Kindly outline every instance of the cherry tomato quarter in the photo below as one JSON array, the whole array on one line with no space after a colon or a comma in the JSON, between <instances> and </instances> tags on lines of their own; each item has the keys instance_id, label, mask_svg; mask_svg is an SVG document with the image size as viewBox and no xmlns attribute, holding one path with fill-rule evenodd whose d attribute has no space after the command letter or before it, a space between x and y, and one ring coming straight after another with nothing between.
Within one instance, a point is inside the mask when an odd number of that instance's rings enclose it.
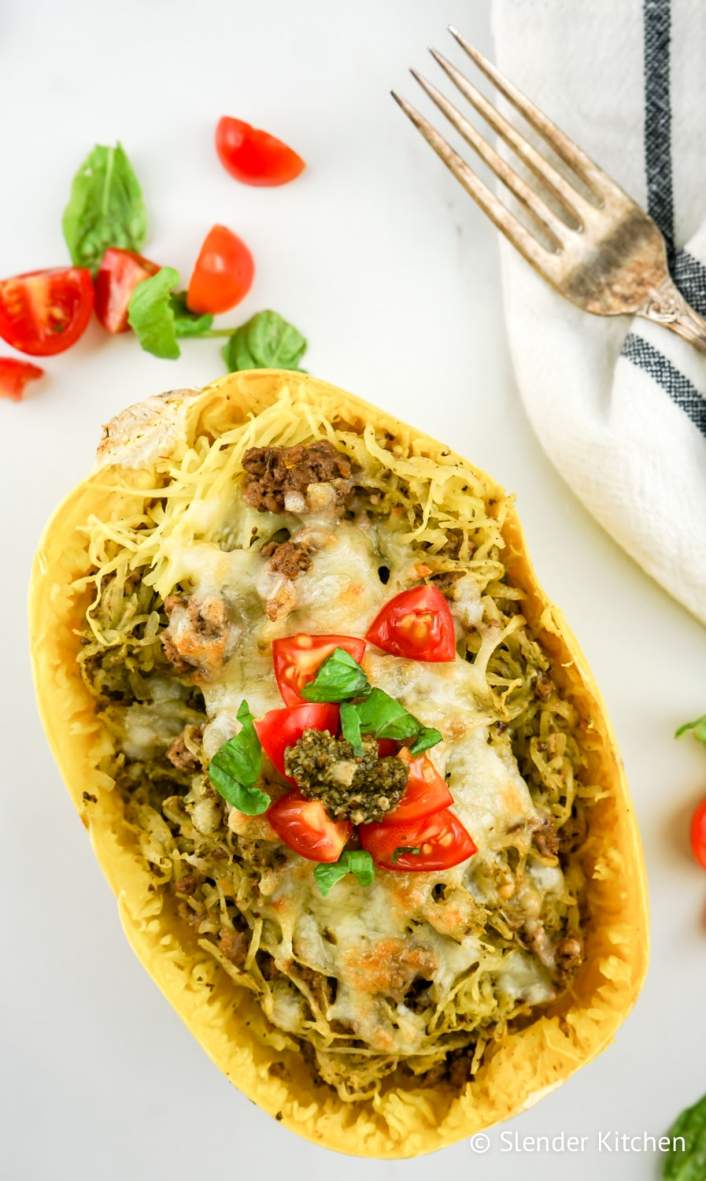
<instances>
[{"instance_id":1,"label":"cherry tomato quarter","mask_svg":"<svg viewBox=\"0 0 706 1181\"><path fill-rule=\"evenodd\" d=\"M319 862L336 862L351 835L352 827L348 821L337 821L331 818L319 800L308 800L289 792L270 807L266 817L281 840L302 857Z\"/></svg>"},{"instance_id":2,"label":"cherry tomato quarter","mask_svg":"<svg viewBox=\"0 0 706 1181\"><path fill-rule=\"evenodd\" d=\"M215 138L217 154L225 169L240 182L256 186L278 186L289 182L297 177L305 167L305 162L298 154L281 140L262 130L253 127L245 121L224 115L217 124Z\"/></svg>"},{"instance_id":3,"label":"cherry tomato quarter","mask_svg":"<svg viewBox=\"0 0 706 1181\"><path fill-rule=\"evenodd\" d=\"M692 816L691 829L691 844L694 857L701 866L706 870L706 798L696 808Z\"/></svg>"},{"instance_id":4,"label":"cherry tomato quarter","mask_svg":"<svg viewBox=\"0 0 706 1181\"><path fill-rule=\"evenodd\" d=\"M368 851L379 866L394 871L430 871L447 869L466 860L476 852L477 848L471 837L457 816L447 808L432 815L395 824L388 821L359 826L358 833L362 847Z\"/></svg>"},{"instance_id":5,"label":"cherry tomato quarter","mask_svg":"<svg viewBox=\"0 0 706 1181\"><path fill-rule=\"evenodd\" d=\"M30 272L0 281L0 336L9 344L20 351L31 355L46 356L60 353L72 346L85 331L91 316L94 301L92 276L87 268L71 267Z\"/></svg>"},{"instance_id":6,"label":"cherry tomato quarter","mask_svg":"<svg viewBox=\"0 0 706 1181\"><path fill-rule=\"evenodd\" d=\"M226 226L216 225L208 232L200 251L190 281L187 294L187 306L193 312L201 314L218 314L232 308L245 297L251 287L254 275L254 263L252 255L245 243Z\"/></svg>"},{"instance_id":7,"label":"cherry tomato quarter","mask_svg":"<svg viewBox=\"0 0 706 1181\"><path fill-rule=\"evenodd\" d=\"M94 281L96 316L103 327L112 335L129 331L128 316L128 308L132 292L139 283L157 273L160 267L141 255L129 250L111 247L105 251Z\"/></svg>"},{"instance_id":8,"label":"cherry tomato quarter","mask_svg":"<svg viewBox=\"0 0 706 1181\"><path fill-rule=\"evenodd\" d=\"M0 357L0 398L4 397L14 401L21 401L24 390L28 382L40 378L44 375L44 370L31 363L8 357Z\"/></svg>"},{"instance_id":9,"label":"cherry tomato quarter","mask_svg":"<svg viewBox=\"0 0 706 1181\"><path fill-rule=\"evenodd\" d=\"M342 648L359 663L363 657L366 645L365 639L339 635L313 635L305 633L299 633L273 641L272 647L275 678L283 700L288 705L300 704L303 700L301 690L315 678L318 669L336 648Z\"/></svg>"},{"instance_id":10,"label":"cherry tomato quarter","mask_svg":"<svg viewBox=\"0 0 706 1181\"><path fill-rule=\"evenodd\" d=\"M456 655L454 622L447 601L436 587L429 585L422 585L402 592L385 604L372 623L366 635L367 640L391 654L427 662L445 662L454 660Z\"/></svg>"},{"instance_id":11,"label":"cherry tomato quarter","mask_svg":"<svg viewBox=\"0 0 706 1181\"><path fill-rule=\"evenodd\" d=\"M309 703L301 705L272 710L254 723L262 748L278 771L285 775L284 757L286 748L295 745L306 729L325 730L335 735L339 728L339 709L337 705L326 703Z\"/></svg>"},{"instance_id":12,"label":"cherry tomato quarter","mask_svg":"<svg viewBox=\"0 0 706 1181\"><path fill-rule=\"evenodd\" d=\"M425 753L414 758L407 749L403 748L397 755L409 765L409 775L403 796L396 808L385 816L383 824L394 824L419 819L443 810L453 804L453 798L444 779L436 769L431 759Z\"/></svg>"}]
</instances>

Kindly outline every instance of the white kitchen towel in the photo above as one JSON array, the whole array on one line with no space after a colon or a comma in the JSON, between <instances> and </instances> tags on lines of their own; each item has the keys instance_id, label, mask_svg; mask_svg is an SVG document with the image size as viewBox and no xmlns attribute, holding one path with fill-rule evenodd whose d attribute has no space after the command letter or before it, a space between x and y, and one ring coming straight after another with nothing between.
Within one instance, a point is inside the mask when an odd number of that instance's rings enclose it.
<instances>
[{"instance_id":1,"label":"white kitchen towel","mask_svg":"<svg viewBox=\"0 0 706 1181\"><path fill-rule=\"evenodd\" d=\"M545 284L504 239L501 248L505 307L514 366L527 413L549 458L594 516L643 568L702 621L706 616L706 357L665 329L641 319L595 317L572 306ZM685 297L697 311L706 316L706 0L493 0L493 22L498 66L652 215L666 238L672 274Z\"/></svg>"}]
</instances>

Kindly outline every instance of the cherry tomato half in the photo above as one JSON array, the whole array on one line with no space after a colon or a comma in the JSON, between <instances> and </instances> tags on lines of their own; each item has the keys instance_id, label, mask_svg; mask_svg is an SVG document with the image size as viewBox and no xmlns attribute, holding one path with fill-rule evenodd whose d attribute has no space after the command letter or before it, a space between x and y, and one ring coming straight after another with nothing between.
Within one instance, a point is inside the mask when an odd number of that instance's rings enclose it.
<instances>
[{"instance_id":1,"label":"cherry tomato half","mask_svg":"<svg viewBox=\"0 0 706 1181\"><path fill-rule=\"evenodd\" d=\"M409 765L409 776L403 796L395 809L385 816L383 824L395 824L425 817L447 808L453 804L453 798L443 777L439 774L430 758L424 754L414 757L404 747L397 756Z\"/></svg>"},{"instance_id":2,"label":"cherry tomato half","mask_svg":"<svg viewBox=\"0 0 706 1181\"><path fill-rule=\"evenodd\" d=\"M268 712L254 724L263 749L275 767L283 774L285 773L284 760L285 750L296 743L306 729L325 730L337 735L339 727L339 709L337 705L326 703L309 703L302 705L272 710Z\"/></svg>"},{"instance_id":3,"label":"cherry tomato half","mask_svg":"<svg viewBox=\"0 0 706 1181\"><path fill-rule=\"evenodd\" d=\"M319 667L336 648L342 648L358 662L362 659L366 645L365 639L338 635L314 635L299 633L273 641L272 647L275 678L283 700L288 706L302 702L301 692L305 685L313 680Z\"/></svg>"},{"instance_id":4,"label":"cherry tomato half","mask_svg":"<svg viewBox=\"0 0 706 1181\"><path fill-rule=\"evenodd\" d=\"M193 312L204 314L216 314L229 310L244 298L252 284L254 273L254 262L250 251L243 241L225 226L215 225L208 233L201 248L189 284L187 295L187 306Z\"/></svg>"},{"instance_id":5,"label":"cherry tomato half","mask_svg":"<svg viewBox=\"0 0 706 1181\"><path fill-rule=\"evenodd\" d=\"M104 254L94 281L96 316L103 327L112 334L118 334L129 330L128 317L128 307L131 295L138 284L158 272L159 266L135 252L119 248L108 248Z\"/></svg>"},{"instance_id":6,"label":"cherry tomato half","mask_svg":"<svg viewBox=\"0 0 706 1181\"><path fill-rule=\"evenodd\" d=\"M21 401L24 389L29 381L37 379L44 375L44 370L34 364L13 358L3 357L0 361L0 397L5 397L15 401Z\"/></svg>"},{"instance_id":7,"label":"cherry tomato half","mask_svg":"<svg viewBox=\"0 0 706 1181\"><path fill-rule=\"evenodd\" d=\"M477 847L461 822L450 810L445 809L432 815L395 824L389 822L375 823L360 826L358 833L362 847L371 853L376 863L386 869L396 871L426 871L447 869L467 859L477 851Z\"/></svg>"},{"instance_id":8,"label":"cherry tomato half","mask_svg":"<svg viewBox=\"0 0 706 1181\"><path fill-rule=\"evenodd\" d=\"M86 329L93 309L93 284L90 270L83 268L71 267L30 272L0 281L0 336L16 349L31 355L53 355L64 351L76 342Z\"/></svg>"},{"instance_id":9,"label":"cherry tomato half","mask_svg":"<svg viewBox=\"0 0 706 1181\"><path fill-rule=\"evenodd\" d=\"M295 179L305 168L305 161L282 141L264 131L254 128L246 122L225 115L218 121L215 139L218 156L226 170L236 179L244 183L257 186L277 186Z\"/></svg>"},{"instance_id":10,"label":"cherry tomato half","mask_svg":"<svg viewBox=\"0 0 706 1181\"><path fill-rule=\"evenodd\" d=\"M336 821L330 817L319 800L307 800L290 792L272 805L267 814L267 819L281 840L302 857L319 862L333 862L337 861L352 832L352 825L347 821Z\"/></svg>"},{"instance_id":11,"label":"cherry tomato half","mask_svg":"<svg viewBox=\"0 0 706 1181\"><path fill-rule=\"evenodd\" d=\"M454 623L447 601L437 588L430 585L422 585L402 592L389 601L379 612L367 632L366 638L380 648L394 655L430 662L452 661L456 657Z\"/></svg>"},{"instance_id":12,"label":"cherry tomato half","mask_svg":"<svg viewBox=\"0 0 706 1181\"><path fill-rule=\"evenodd\" d=\"M701 866L706 870L706 800L703 800L696 808L693 815L691 825L691 843L694 856Z\"/></svg>"}]
</instances>

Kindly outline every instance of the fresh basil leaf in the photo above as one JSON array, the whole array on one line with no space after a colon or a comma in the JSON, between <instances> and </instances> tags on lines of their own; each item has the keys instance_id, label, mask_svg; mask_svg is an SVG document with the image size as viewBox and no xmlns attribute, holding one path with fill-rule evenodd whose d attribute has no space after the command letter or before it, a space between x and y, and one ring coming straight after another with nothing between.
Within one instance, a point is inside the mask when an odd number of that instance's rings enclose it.
<instances>
[{"instance_id":1,"label":"fresh basil leaf","mask_svg":"<svg viewBox=\"0 0 706 1181\"><path fill-rule=\"evenodd\" d=\"M420 723L396 700L380 689L373 688L365 700L357 704L356 708L358 712L362 732L372 734L377 738L386 738L402 741L416 737L420 729Z\"/></svg>"},{"instance_id":2,"label":"fresh basil leaf","mask_svg":"<svg viewBox=\"0 0 706 1181\"><path fill-rule=\"evenodd\" d=\"M248 704L244 699L238 710L237 716L242 725L239 733L222 745L209 764L208 772L210 781L223 798L240 811L248 815L259 815L267 810L271 802L269 795L255 786L261 772L263 758L261 746Z\"/></svg>"},{"instance_id":3,"label":"fresh basil leaf","mask_svg":"<svg viewBox=\"0 0 706 1181\"><path fill-rule=\"evenodd\" d=\"M706 1175L706 1094L701 1099L680 1114L670 1128L667 1134L672 1144L662 1161L662 1174L666 1181L701 1181Z\"/></svg>"},{"instance_id":4,"label":"fresh basil leaf","mask_svg":"<svg viewBox=\"0 0 706 1181\"><path fill-rule=\"evenodd\" d=\"M416 739L410 749L410 753L415 756L420 754L434 746L443 740L443 736L438 729L422 726Z\"/></svg>"},{"instance_id":5,"label":"fresh basil leaf","mask_svg":"<svg viewBox=\"0 0 706 1181\"><path fill-rule=\"evenodd\" d=\"M177 339L175 316L172 303L172 291L179 283L179 273L172 267L163 267L154 275L138 284L133 291L128 308L128 319L143 349L161 358L176 359L181 355Z\"/></svg>"},{"instance_id":6,"label":"fresh basil leaf","mask_svg":"<svg viewBox=\"0 0 706 1181\"><path fill-rule=\"evenodd\" d=\"M341 704L340 711L341 730L343 736L350 744L356 756L362 756L364 752L362 743L360 721L356 706L349 702L345 702Z\"/></svg>"},{"instance_id":7,"label":"fresh basil leaf","mask_svg":"<svg viewBox=\"0 0 706 1181\"><path fill-rule=\"evenodd\" d=\"M338 862L331 864L318 864L314 871L314 877L321 894L326 896L337 882L349 873L353 874L360 885L366 887L372 885L375 875L373 860L370 854L363 850L348 850L343 853Z\"/></svg>"},{"instance_id":8,"label":"fresh basil leaf","mask_svg":"<svg viewBox=\"0 0 706 1181\"><path fill-rule=\"evenodd\" d=\"M222 351L228 370L233 371L260 368L274 368L296 370L307 346L307 341L299 331L275 311L266 310L256 314L233 332Z\"/></svg>"},{"instance_id":9,"label":"fresh basil leaf","mask_svg":"<svg viewBox=\"0 0 706 1181\"><path fill-rule=\"evenodd\" d=\"M393 852L392 857L392 862L397 863L400 857L406 854L418 855L421 851L420 846L397 846Z\"/></svg>"},{"instance_id":10,"label":"fresh basil leaf","mask_svg":"<svg viewBox=\"0 0 706 1181\"><path fill-rule=\"evenodd\" d=\"M96 270L105 251L109 246L139 251L146 238L146 211L140 185L121 143L111 147L97 144L83 162L73 180L69 201L64 211L62 225L65 239L74 264Z\"/></svg>"},{"instance_id":11,"label":"fresh basil leaf","mask_svg":"<svg viewBox=\"0 0 706 1181\"><path fill-rule=\"evenodd\" d=\"M201 314L192 312L187 308L185 292L171 294L170 303L174 317L175 331L177 338L199 336L211 330L214 318L212 314Z\"/></svg>"},{"instance_id":12,"label":"fresh basil leaf","mask_svg":"<svg viewBox=\"0 0 706 1181\"><path fill-rule=\"evenodd\" d=\"M679 737L687 732L692 732L695 738L706 745L706 714L693 721L685 723L678 728L675 733L675 737Z\"/></svg>"},{"instance_id":13,"label":"fresh basil leaf","mask_svg":"<svg viewBox=\"0 0 706 1181\"><path fill-rule=\"evenodd\" d=\"M444 737L438 730L424 726L396 700L380 689L373 688L365 700L354 705L359 717L361 733L369 733L378 739L386 738L404 742L415 739L410 752L416 755L442 741Z\"/></svg>"},{"instance_id":14,"label":"fresh basil leaf","mask_svg":"<svg viewBox=\"0 0 706 1181\"><path fill-rule=\"evenodd\" d=\"M366 675L358 663L344 649L336 648L320 667L313 681L304 686L301 694L306 700L316 702L341 702L368 693L370 686Z\"/></svg>"}]
</instances>

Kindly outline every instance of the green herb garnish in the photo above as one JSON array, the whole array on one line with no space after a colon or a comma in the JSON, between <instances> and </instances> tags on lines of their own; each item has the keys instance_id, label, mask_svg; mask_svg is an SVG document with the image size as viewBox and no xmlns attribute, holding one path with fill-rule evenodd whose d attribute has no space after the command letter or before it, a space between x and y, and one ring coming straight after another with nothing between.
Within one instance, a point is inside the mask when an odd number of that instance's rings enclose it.
<instances>
[{"instance_id":1,"label":"green herb garnish","mask_svg":"<svg viewBox=\"0 0 706 1181\"><path fill-rule=\"evenodd\" d=\"M688 732L693 732L694 737L699 741L706 745L706 714L693 721L685 723L678 728L675 733L675 737L679 737Z\"/></svg>"},{"instance_id":2,"label":"green herb garnish","mask_svg":"<svg viewBox=\"0 0 706 1181\"><path fill-rule=\"evenodd\" d=\"M662 1166L662 1174L666 1181L702 1181L706 1176L706 1094L701 1099L680 1114L670 1128L668 1134L671 1145L663 1159Z\"/></svg>"},{"instance_id":3,"label":"green herb garnish","mask_svg":"<svg viewBox=\"0 0 706 1181\"><path fill-rule=\"evenodd\" d=\"M185 337L202 336L210 330L214 319L213 315L195 313L189 310L186 303L186 292L179 292L171 295L170 303L174 318L176 336L181 338Z\"/></svg>"},{"instance_id":4,"label":"green herb garnish","mask_svg":"<svg viewBox=\"0 0 706 1181\"><path fill-rule=\"evenodd\" d=\"M306 338L279 314L271 310L266 310L256 314L244 324L233 331L222 351L228 370L233 371L261 368L274 368L296 370L307 346Z\"/></svg>"},{"instance_id":5,"label":"green herb garnish","mask_svg":"<svg viewBox=\"0 0 706 1181\"><path fill-rule=\"evenodd\" d=\"M362 741L360 719L356 706L349 702L343 702L340 707L340 718L342 735L350 744L356 756L361 757L364 752Z\"/></svg>"},{"instance_id":6,"label":"green herb garnish","mask_svg":"<svg viewBox=\"0 0 706 1181\"><path fill-rule=\"evenodd\" d=\"M107 247L116 247L138 251L146 238L146 212L140 184L122 146L119 142L113 147L96 145L86 158L73 179L69 201L64 211L62 225L65 239L74 264L96 270Z\"/></svg>"},{"instance_id":7,"label":"green herb garnish","mask_svg":"<svg viewBox=\"0 0 706 1181\"><path fill-rule=\"evenodd\" d=\"M344 649L336 648L318 669L315 679L303 688L302 695L306 700L317 702L340 702L369 693L370 687L368 679L362 668Z\"/></svg>"},{"instance_id":8,"label":"green herb garnish","mask_svg":"<svg viewBox=\"0 0 706 1181\"><path fill-rule=\"evenodd\" d=\"M356 705L362 733L370 734L379 739L386 738L404 742L414 739L410 749L412 754L418 754L441 741L444 737L438 730L424 726L396 700L382 690L374 688L365 699Z\"/></svg>"},{"instance_id":9,"label":"green herb garnish","mask_svg":"<svg viewBox=\"0 0 706 1181\"><path fill-rule=\"evenodd\" d=\"M210 763L208 770L209 779L223 799L248 816L265 813L271 802L270 796L255 786L261 772L263 756L261 746L247 701L243 700L237 712L237 718L242 723L239 733L222 745Z\"/></svg>"},{"instance_id":10,"label":"green herb garnish","mask_svg":"<svg viewBox=\"0 0 706 1181\"><path fill-rule=\"evenodd\" d=\"M321 894L326 896L337 882L349 873L353 874L360 885L366 887L372 885L375 875L373 860L368 852L361 850L349 850L344 852L336 863L317 865L314 871L314 877Z\"/></svg>"},{"instance_id":11,"label":"green herb garnish","mask_svg":"<svg viewBox=\"0 0 706 1181\"><path fill-rule=\"evenodd\" d=\"M393 863L397 863L400 857L406 854L418 855L421 851L420 846L399 846L394 849L391 859Z\"/></svg>"},{"instance_id":12,"label":"green herb garnish","mask_svg":"<svg viewBox=\"0 0 706 1181\"><path fill-rule=\"evenodd\" d=\"M180 280L178 272L174 268L164 267L154 275L138 284L131 295L128 311L128 320L143 349L158 357L166 359L176 359L181 355L177 340L175 316L171 297Z\"/></svg>"}]
</instances>

